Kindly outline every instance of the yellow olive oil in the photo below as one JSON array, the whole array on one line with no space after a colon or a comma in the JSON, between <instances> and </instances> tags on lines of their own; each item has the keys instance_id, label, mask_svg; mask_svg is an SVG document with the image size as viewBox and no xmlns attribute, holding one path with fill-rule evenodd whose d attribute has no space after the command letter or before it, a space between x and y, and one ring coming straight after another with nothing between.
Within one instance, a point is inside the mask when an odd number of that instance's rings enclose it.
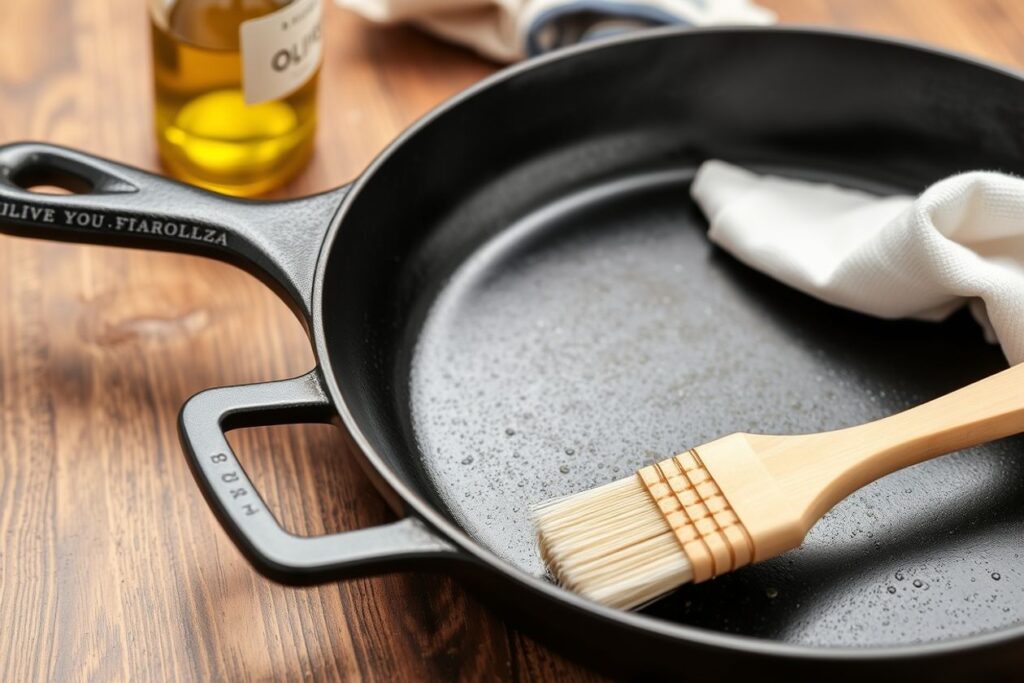
<instances>
[{"instance_id":1,"label":"yellow olive oil","mask_svg":"<svg viewBox=\"0 0 1024 683\"><path fill-rule=\"evenodd\" d=\"M316 122L317 79L319 68L319 0L151 0L151 24L156 103L155 120L159 152L166 169L179 179L235 196L265 193L289 179L303 167L311 154Z\"/></svg>"}]
</instances>

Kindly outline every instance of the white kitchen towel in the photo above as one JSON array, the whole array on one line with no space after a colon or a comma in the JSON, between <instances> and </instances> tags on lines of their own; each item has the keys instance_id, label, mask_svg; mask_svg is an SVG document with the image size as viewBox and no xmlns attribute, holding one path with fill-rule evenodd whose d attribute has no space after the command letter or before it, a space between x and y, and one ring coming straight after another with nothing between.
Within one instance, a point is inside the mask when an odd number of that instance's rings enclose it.
<instances>
[{"instance_id":1,"label":"white kitchen towel","mask_svg":"<svg viewBox=\"0 0 1024 683\"><path fill-rule=\"evenodd\" d=\"M467 46L492 59L503 62L511 62L558 48L631 30L667 25L768 24L775 20L774 13L757 5L751 0L336 0L337 4L378 23L412 23L446 40Z\"/></svg>"},{"instance_id":2,"label":"white kitchen towel","mask_svg":"<svg viewBox=\"0 0 1024 683\"><path fill-rule=\"evenodd\" d=\"M933 184L920 195L879 197L862 191L760 174L715 159L701 165L690 191L710 222L709 238L748 265L784 283L827 302L884 318L915 318L937 322L967 304L991 341L998 341L1011 364L1024 361L1024 179L993 172L974 171L953 176Z\"/></svg>"}]
</instances>

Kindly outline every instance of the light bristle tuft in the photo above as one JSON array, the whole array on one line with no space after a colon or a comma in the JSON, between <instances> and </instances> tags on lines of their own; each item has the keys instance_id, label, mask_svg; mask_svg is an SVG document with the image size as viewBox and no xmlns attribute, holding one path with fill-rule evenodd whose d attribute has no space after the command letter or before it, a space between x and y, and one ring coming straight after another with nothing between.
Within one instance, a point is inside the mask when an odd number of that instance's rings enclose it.
<instances>
[{"instance_id":1,"label":"light bristle tuft","mask_svg":"<svg viewBox=\"0 0 1024 683\"><path fill-rule=\"evenodd\" d=\"M585 492L541 503L532 509L542 557L556 581L571 590L606 605L626 609L640 606L692 580L692 568L673 531L639 477L633 476Z\"/></svg>"}]
</instances>

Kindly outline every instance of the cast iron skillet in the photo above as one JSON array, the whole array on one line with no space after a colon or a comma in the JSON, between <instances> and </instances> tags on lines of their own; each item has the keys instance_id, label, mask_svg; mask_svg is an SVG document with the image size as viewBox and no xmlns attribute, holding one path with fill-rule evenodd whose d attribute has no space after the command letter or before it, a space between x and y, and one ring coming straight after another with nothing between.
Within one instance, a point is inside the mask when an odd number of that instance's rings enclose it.
<instances>
[{"instance_id":1,"label":"cast iron skillet","mask_svg":"<svg viewBox=\"0 0 1024 683\"><path fill-rule=\"evenodd\" d=\"M223 198L78 152L32 142L0 148L0 227L11 234L188 251L238 263L276 287L307 326L319 367L292 380L206 391L187 402L180 432L196 478L224 527L259 571L281 582L311 583L410 566L456 572L485 599L534 633L595 665L637 675L686 674L699 679L798 673L828 662L832 678L1007 674L1024 661L1024 547L1024 471L1020 440L1005 441L904 470L845 500L817 526L802 549L706 584L687 587L638 614L607 609L562 591L543 578L526 518L529 503L625 476L639 465L736 430L788 433L838 428L902 409L998 370L1004 360L963 317L940 326L869 319L817 303L740 266L708 245L686 187L697 164L711 156L798 177L833 181L879 193L913 192L953 172L981 168L1024 173L1024 84L1018 75L976 61L887 39L803 29L660 31L565 52L507 70L440 107L393 143L353 185L303 200L257 203ZM246 425L334 421L350 435L375 483L404 518L387 526L314 538L297 538L280 529L236 461L222 431ZM80 190L67 197L25 190L42 181Z\"/></svg>"}]
</instances>

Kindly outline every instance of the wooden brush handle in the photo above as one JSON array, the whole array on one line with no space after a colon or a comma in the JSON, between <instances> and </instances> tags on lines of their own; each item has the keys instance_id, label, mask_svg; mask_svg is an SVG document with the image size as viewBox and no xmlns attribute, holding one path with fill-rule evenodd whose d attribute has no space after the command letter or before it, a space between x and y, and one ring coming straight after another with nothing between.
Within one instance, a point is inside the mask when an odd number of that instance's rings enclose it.
<instances>
[{"instance_id":1,"label":"wooden brush handle","mask_svg":"<svg viewBox=\"0 0 1024 683\"><path fill-rule=\"evenodd\" d=\"M1024 431L1024 364L1008 369L914 408L870 423L775 444L774 455L763 454L767 466L790 488L818 488L819 492L812 500L808 512L816 520L834 505L857 489L892 472L937 456L1012 435Z\"/></svg>"},{"instance_id":2,"label":"wooden brush handle","mask_svg":"<svg viewBox=\"0 0 1024 683\"><path fill-rule=\"evenodd\" d=\"M672 523L694 566L696 581L732 570L749 561L759 561L799 545L807 532L825 512L852 492L885 475L933 457L1024 431L1024 363L907 411L863 425L823 433L794 436L734 434L696 448L692 453L696 464L706 475L679 464L678 458L641 471L641 477L651 491L655 473L682 503L690 526ZM690 491L698 491L699 476L708 476L723 499L720 513L704 500L697 509L685 504ZM672 477L673 465L687 471L680 477ZM734 525L745 535L731 532ZM732 514L738 522L729 525Z\"/></svg>"}]
</instances>

